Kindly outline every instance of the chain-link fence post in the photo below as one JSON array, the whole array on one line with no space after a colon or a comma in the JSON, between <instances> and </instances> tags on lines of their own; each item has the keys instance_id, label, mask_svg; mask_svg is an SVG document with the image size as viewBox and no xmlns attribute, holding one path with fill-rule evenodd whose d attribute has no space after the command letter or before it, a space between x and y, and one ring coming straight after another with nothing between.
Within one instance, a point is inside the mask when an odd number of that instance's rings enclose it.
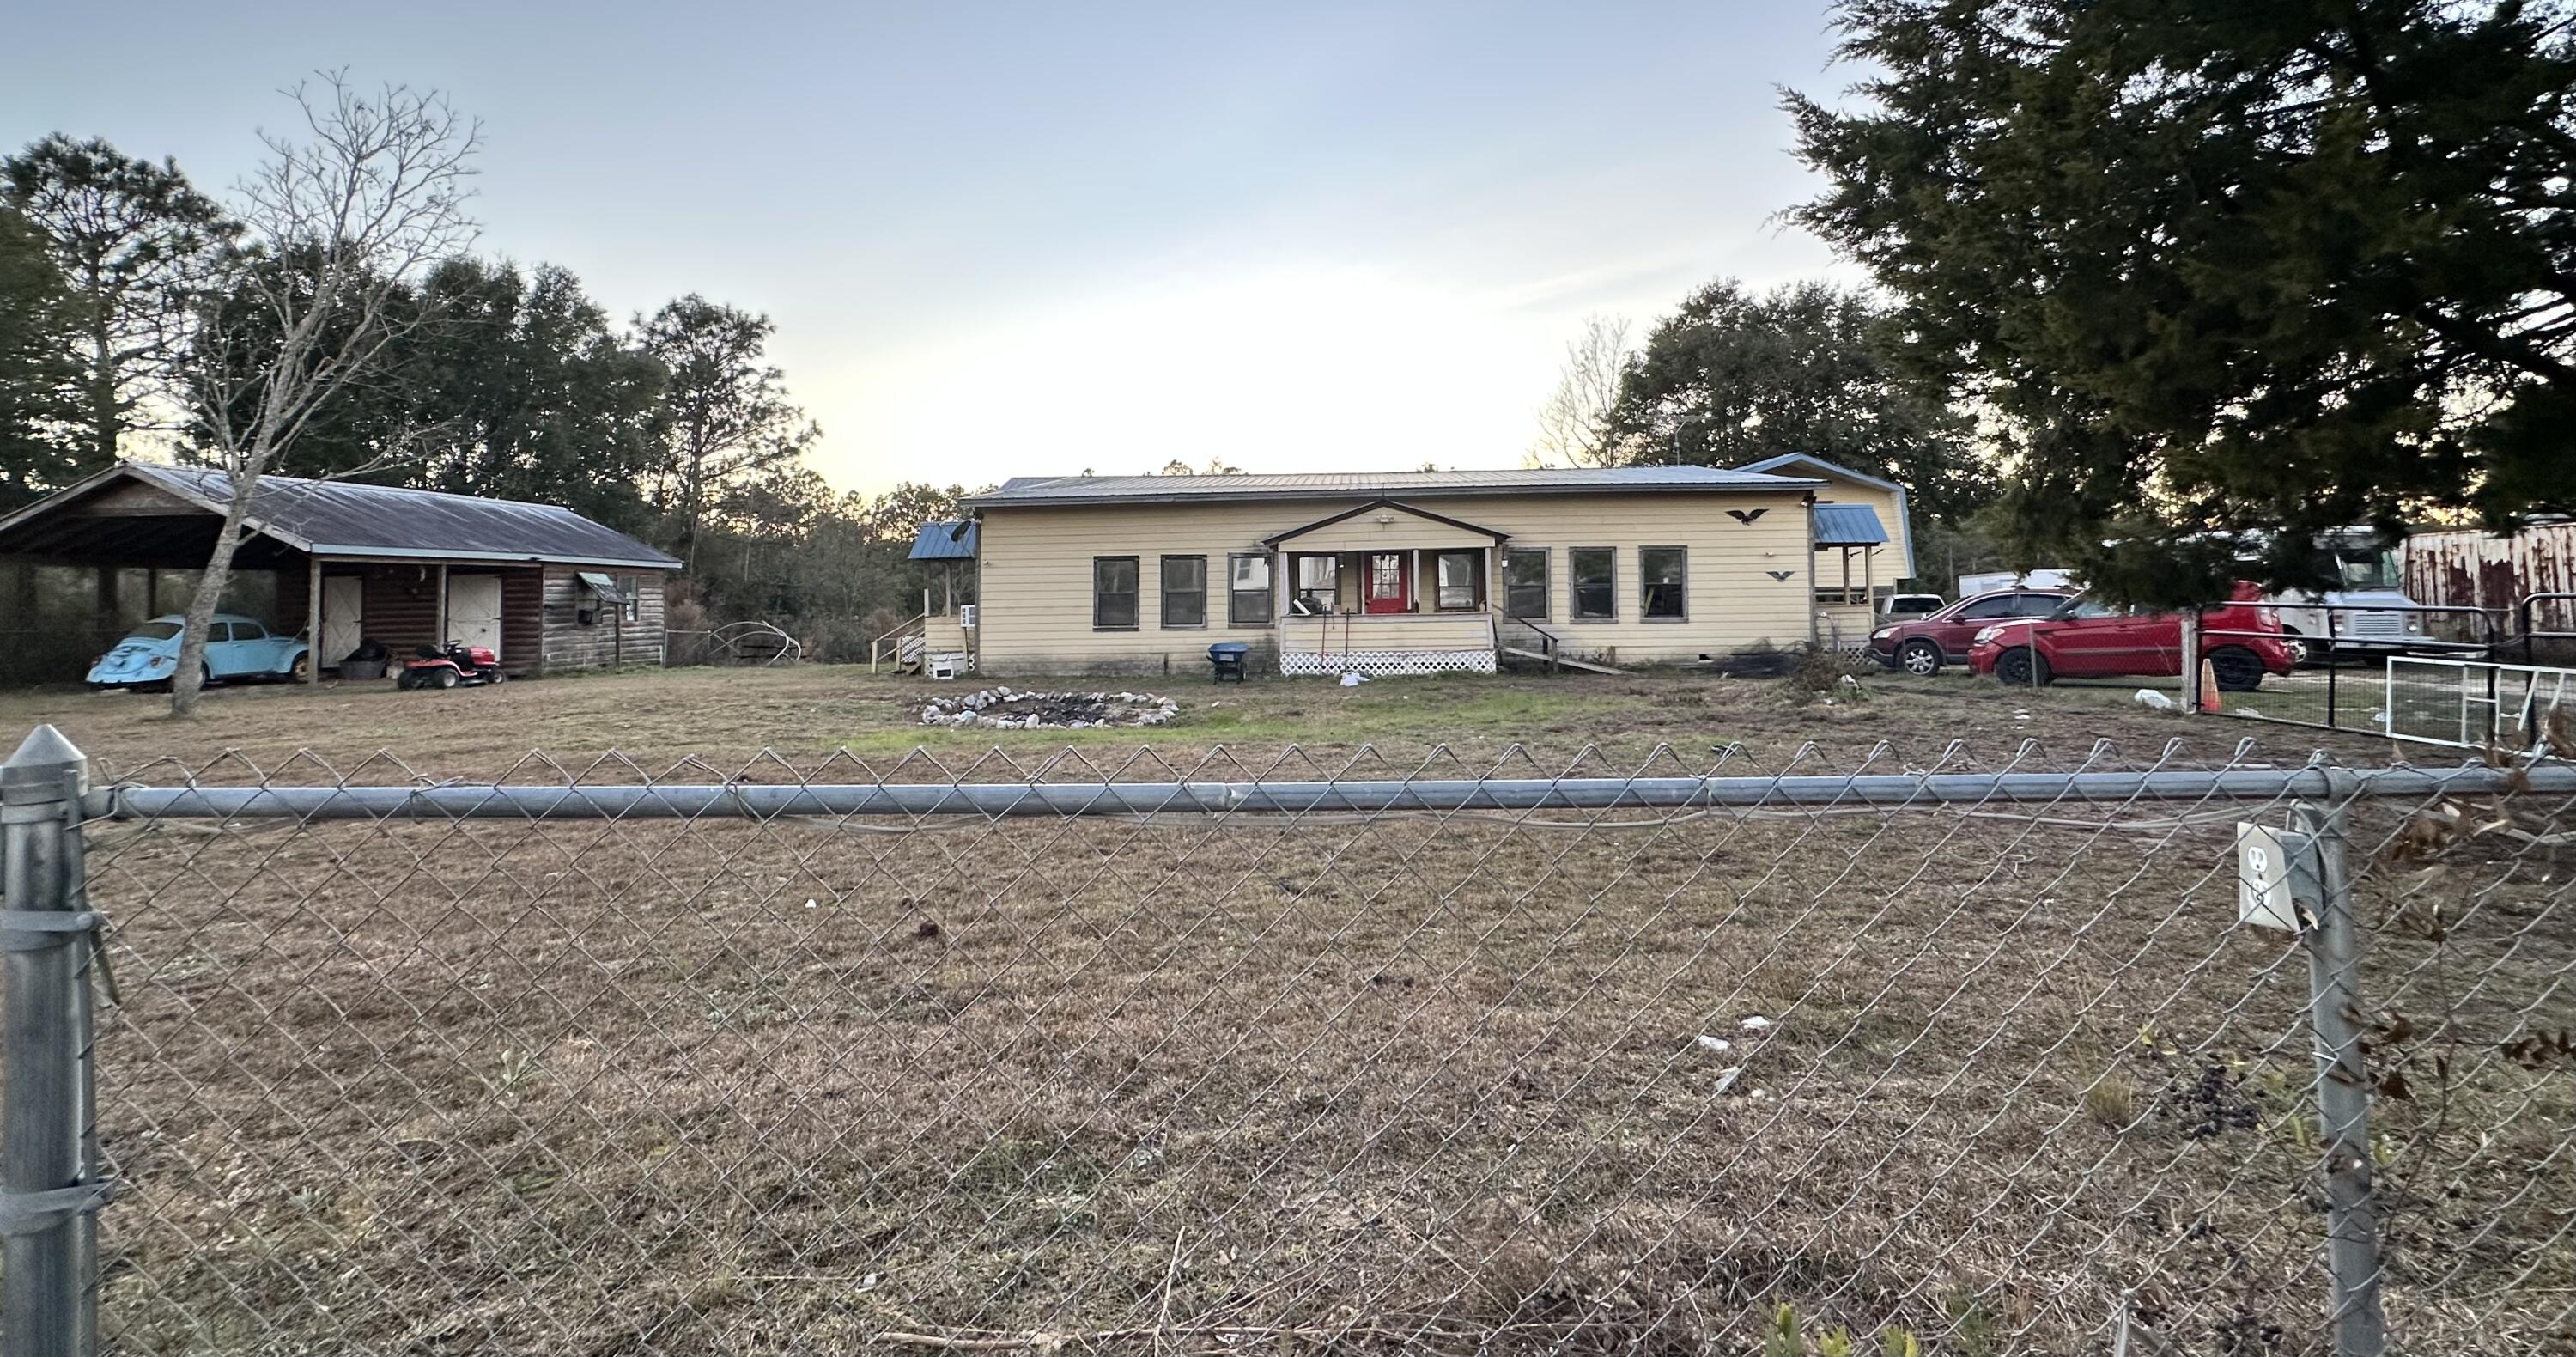
<instances>
[{"instance_id":1,"label":"chain-link fence post","mask_svg":"<svg viewBox=\"0 0 2576 1357\"><path fill-rule=\"evenodd\" d=\"M2381 1357L2384 1335L2372 1151L2368 1127L2369 1084L2362 1048L2362 1013L2359 996L2360 942L2354 914L2348 848L2349 797L2337 796L2327 806L2305 801L2294 806L2294 826L2311 837L2320 892L2314 922L2306 933L2310 979L2310 1018L2315 1049L2318 1106L2327 1171L2328 1227L2327 1260L2331 1277L2330 1323L2336 1357Z\"/></svg>"},{"instance_id":2,"label":"chain-link fence post","mask_svg":"<svg viewBox=\"0 0 2576 1357\"><path fill-rule=\"evenodd\" d=\"M0 767L0 878L5 881L5 912L0 912L0 946L6 990L0 1001L0 1062L5 1062L6 1087L0 1110L0 1351L12 1357L88 1357L97 1350L95 1209L104 1198L96 1173L91 1111L89 970L95 917L84 909L79 822L88 761L59 731L39 725Z\"/></svg>"}]
</instances>

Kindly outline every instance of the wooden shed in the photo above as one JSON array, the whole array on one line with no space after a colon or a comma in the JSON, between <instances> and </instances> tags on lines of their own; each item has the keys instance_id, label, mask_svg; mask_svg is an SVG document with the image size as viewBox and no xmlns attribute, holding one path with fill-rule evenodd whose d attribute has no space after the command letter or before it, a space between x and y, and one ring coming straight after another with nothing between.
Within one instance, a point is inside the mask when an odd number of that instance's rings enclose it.
<instances>
[{"instance_id":1,"label":"wooden shed","mask_svg":"<svg viewBox=\"0 0 2576 1357\"><path fill-rule=\"evenodd\" d=\"M506 671L522 676L664 659L663 584L679 560L562 507L394 487L265 475L260 480L234 570L275 573L273 629L317 636L315 677L370 640L402 653L449 638L496 649ZM160 571L201 569L220 529L231 480L221 470L127 462L0 518L0 559L95 571L101 627L112 629L186 608L186 596L159 588Z\"/></svg>"}]
</instances>

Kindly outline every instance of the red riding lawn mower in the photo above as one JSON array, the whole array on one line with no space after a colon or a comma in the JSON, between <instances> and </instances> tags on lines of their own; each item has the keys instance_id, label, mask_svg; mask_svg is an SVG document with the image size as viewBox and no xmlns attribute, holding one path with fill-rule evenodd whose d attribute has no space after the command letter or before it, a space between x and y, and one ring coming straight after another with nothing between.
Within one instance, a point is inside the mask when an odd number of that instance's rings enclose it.
<instances>
[{"instance_id":1,"label":"red riding lawn mower","mask_svg":"<svg viewBox=\"0 0 2576 1357\"><path fill-rule=\"evenodd\" d=\"M429 688L449 689L464 685L499 684L504 678L494 650L450 640L444 649L424 645L417 649L415 658L409 659L396 679L399 689Z\"/></svg>"}]
</instances>

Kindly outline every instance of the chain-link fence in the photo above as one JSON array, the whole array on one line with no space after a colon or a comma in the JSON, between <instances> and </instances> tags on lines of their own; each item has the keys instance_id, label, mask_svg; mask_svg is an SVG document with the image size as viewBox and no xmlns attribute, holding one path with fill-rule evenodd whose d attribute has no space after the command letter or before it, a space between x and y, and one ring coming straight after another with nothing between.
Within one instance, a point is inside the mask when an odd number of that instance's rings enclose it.
<instances>
[{"instance_id":1,"label":"chain-link fence","mask_svg":"<svg viewBox=\"0 0 2576 1357\"><path fill-rule=\"evenodd\" d=\"M161 766L75 793L76 755L38 735L9 767L5 1331L14 1352L108 1352L633 1353L2539 1353L2576 1345L2576 773L2564 768L2348 771L2093 750L1901 763L1660 752L1643 765L1494 763L1122 758L644 767L531 759L490 786L417 779L397 763ZM2288 909L2292 932L2239 921L2246 902ZM2286 833L2254 856L2240 822Z\"/></svg>"}]
</instances>

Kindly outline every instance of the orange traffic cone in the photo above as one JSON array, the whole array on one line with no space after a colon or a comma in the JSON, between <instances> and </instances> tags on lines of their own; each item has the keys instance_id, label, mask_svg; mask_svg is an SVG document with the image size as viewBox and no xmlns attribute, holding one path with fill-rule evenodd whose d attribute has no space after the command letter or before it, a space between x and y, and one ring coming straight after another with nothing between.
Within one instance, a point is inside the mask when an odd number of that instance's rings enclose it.
<instances>
[{"instance_id":1,"label":"orange traffic cone","mask_svg":"<svg viewBox=\"0 0 2576 1357\"><path fill-rule=\"evenodd\" d=\"M2224 710L2213 667L2205 658L2200 666L2197 707L2199 711L2206 713L2218 713Z\"/></svg>"}]
</instances>

